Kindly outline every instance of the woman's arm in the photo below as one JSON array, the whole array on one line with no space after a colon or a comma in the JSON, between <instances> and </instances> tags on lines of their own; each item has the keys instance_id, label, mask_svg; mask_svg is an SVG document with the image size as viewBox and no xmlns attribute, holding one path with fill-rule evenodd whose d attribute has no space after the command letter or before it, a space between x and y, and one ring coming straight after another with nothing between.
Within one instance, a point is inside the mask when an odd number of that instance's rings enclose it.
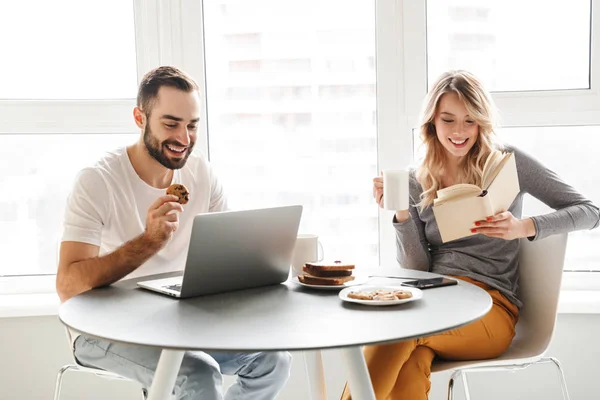
<instances>
[{"instance_id":1,"label":"woman's arm","mask_svg":"<svg viewBox=\"0 0 600 400\"><path fill-rule=\"evenodd\" d=\"M419 201L420 186L411 170L409 188L410 195L409 202L409 214L408 218L402 221L398 221L395 217L406 215L405 213L396 213L393 219L393 223L396 233L397 259L402 268L426 271L430 270L431 259L429 249L429 244L425 235L425 225L419 216L417 205Z\"/></svg>"},{"instance_id":2,"label":"woman's arm","mask_svg":"<svg viewBox=\"0 0 600 400\"><path fill-rule=\"evenodd\" d=\"M555 234L565 233L577 230L592 229L598 227L600 220L600 212L598 208L575 189L566 183L555 173L543 165L536 159L522 151L515 149L515 153L521 190L530 194L556 211L547 214L530 217L535 227L535 236L529 240L537 240Z\"/></svg>"}]
</instances>

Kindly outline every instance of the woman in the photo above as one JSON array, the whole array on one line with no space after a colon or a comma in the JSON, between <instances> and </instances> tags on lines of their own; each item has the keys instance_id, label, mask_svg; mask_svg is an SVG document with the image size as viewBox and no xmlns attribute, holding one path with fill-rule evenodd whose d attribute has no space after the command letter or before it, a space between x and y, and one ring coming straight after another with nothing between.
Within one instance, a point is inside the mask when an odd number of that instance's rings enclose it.
<instances>
[{"instance_id":1,"label":"woman","mask_svg":"<svg viewBox=\"0 0 600 400\"><path fill-rule=\"evenodd\" d=\"M452 276L472 283L486 290L493 299L493 306L489 313L481 319L467 326L436 335L402 342L366 347L364 353L377 399L419 400L427 398L430 388L430 367L435 357L451 360L485 359L497 357L508 348L514 336L521 303L516 296L519 238L540 239L553 234L598 227L600 217L599 209L556 175L532 157L513 147L499 145L494 138L494 110L491 98L476 77L466 71L450 71L440 77L425 99L421 130L421 136L426 147L426 156L410 177L410 210L396 210L393 223L396 230L398 261L402 267ZM431 207L437 190L459 183L481 184L483 166L488 156L494 151L506 151L515 153L521 191L508 211L489 217L483 221L473 221L473 232L478 234L443 244ZM532 195L557 211L548 214L521 219L524 193ZM373 179L373 194L379 205L383 207L383 182L381 176ZM351 399L347 386L341 399Z\"/></svg>"}]
</instances>

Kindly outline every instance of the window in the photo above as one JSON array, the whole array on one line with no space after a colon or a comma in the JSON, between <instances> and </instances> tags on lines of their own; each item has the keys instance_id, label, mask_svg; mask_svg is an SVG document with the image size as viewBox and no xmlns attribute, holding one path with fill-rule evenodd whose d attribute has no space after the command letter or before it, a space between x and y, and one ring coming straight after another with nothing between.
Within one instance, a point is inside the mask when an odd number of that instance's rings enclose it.
<instances>
[{"instance_id":1,"label":"window","mask_svg":"<svg viewBox=\"0 0 600 400\"><path fill-rule=\"evenodd\" d=\"M102 156L104 152L129 144L136 140L137 135L112 135L76 134L74 135L0 135L0 225L0 243L2 243L2 252L0 256L0 275L22 275L55 274L57 264L57 252L62 229L65 204L76 174L84 167L89 165Z\"/></svg>"},{"instance_id":2,"label":"window","mask_svg":"<svg viewBox=\"0 0 600 400\"><path fill-rule=\"evenodd\" d=\"M257 1L250 8L243 2L204 2L208 126L211 162L223 181L232 208L248 208L279 204L304 204L300 231L319 234L327 258L348 259L360 264L377 265L378 218L370 187L371 178L377 173L377 148L375 119L375 52L374 1L362 0L350 3L341 1L287 2Z\"/></svg>"},{"instance_id":3,"label":"window","mask_svg":"<svg viewBox=\"0 0 600 400\"><path fill-rule=\"evenodd\" d=\"M429 86L443 72L449 69L467 69L489 84L489 90L498 91L552 90L563 89L586 89L590 87L590 74L591 0L574 0L549 3L543 0L487 0L483 1L461 0L427 0L427 53Z\"/></svg>"},{"instance_id":4,"label":"window","mask_svg":"<svg viewBox=\"0 0 600 400\"><path fill-rule=\"evenodd\" d=\"M11 250L0 256L0 275L54 273L57 242L65 199L76 172L104 151L132 142L136 130L130 117L138 78L157 65L177 65L207 85L207 105L211 160L224 183L234 208L296 203L305 204L301 230L320 234L328 257L350 258L359 263L396 265L394 234L387 213L378 209L371 197L370 179L382 168L402 168L411 161L412 130L416 125L419 106L431 81L447 68L472 69L492 90L502 114L505 138L541 159L589 197L599 203L597 189L590 183L600 178L593 166L586 175L572 168L574 157L550 157L548 145L530 147L538 138L555 135L557 148L564 133L588 140L600 127L600 91L596 85L600 71L600 14L589 0L576 0L549 5L541 1L453 0L327 1L224 0L179 2L105 1L100 5L88 2L33 0L0 4L0 33L12 40L0 43L3 54L11 54L11 63L0 65L0 133L1 237ZM597 256L590 245L597 231L573 234L572 239L588 252L570 253L567 268L592 269ZM6 197L6 189L24 182L33 189L25 198ZM586 160L591 162L593 147L569 142ZM208 152L206 127L202 126L197 148ZM22 238L32 241L25 250Z\"/></svg>"},{"instance_id":5,"label":"window","mask_svg":"<svg viewBox=\"0 0 600 400\"><path fill-rule=\"evenodd\" d=\"M56 272L58 248L66 201L76 175L80 169L95 162L104 152L133 142L137 136L131 113L137 90L138 71L136 45L141 43L136 36L136 29L145 28L134 24L134 1L110 0L98 3L63 0L52 1L29 0L20 2L5 2L0 5L0 36L11 39L0 41L0 51L7 57L0 66L0 169L0 241L2 249L0 256L0 276L52 275ZM32 278L23 280L13 279L17 284L2 283L0 292L28 290L38 281L49 284L44 290L53 289L54 282ZM146 54L146 63L151 58Z\"/></svg>"},{"instance_id":6,"label":"window","mask_svg":"<svg viewBox=\"0 0 600 400\"><path fill-rule=\"evenodd\" d=\"M499 131L499 136L505 141L516 146L537 158L547 167L554 171L566 182L574 187L596 205L600 205L600 174L598 170L597 151L600 146L600 126L579 126L577 127L548 127L504 128ZM578 231L570 234L565 263L565 270L600 271L600 252L596 244L600 242L600 228L590 231ZM554 211L529 195L524 202L523 216L529 216L542 214Z\"/></svg>"},{"instance_id":7,"label":"window","mask_svg":"<svg viewBox=\"0 0 600 400\"><path fill-rule=\"evenodd\" d=\"M0 99L101 99L133 98L136 94L137 82L133 5L132 1L110 0L99 2L89 2L74 0L27 0L6 2L0 6L0 37L6 38L0 42L0 51L4 56L0 68Z\"/></svg>"}]
</instances>

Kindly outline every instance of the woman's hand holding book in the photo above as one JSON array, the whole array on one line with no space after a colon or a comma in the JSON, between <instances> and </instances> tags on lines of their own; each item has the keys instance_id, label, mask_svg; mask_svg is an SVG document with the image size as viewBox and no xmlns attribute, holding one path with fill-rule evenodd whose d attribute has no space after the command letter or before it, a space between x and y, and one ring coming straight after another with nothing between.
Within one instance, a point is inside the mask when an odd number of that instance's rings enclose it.
<instances>
[{"instance_id":1,"label":"woman's hand holding book","mask_svg":"<svg viewBox=\"0 0 600 400\"><path fill-rule=\"evenodd\" d=\"M532 237L536 235L536 230L532 218L520 219L516 218L510 211L506 211L489 217L485 220L474 222L475 227L470 231L473 233L479 233L490 237L501 238L505 240L511 240L526 237Z\"/></svg>"}]
</instances>

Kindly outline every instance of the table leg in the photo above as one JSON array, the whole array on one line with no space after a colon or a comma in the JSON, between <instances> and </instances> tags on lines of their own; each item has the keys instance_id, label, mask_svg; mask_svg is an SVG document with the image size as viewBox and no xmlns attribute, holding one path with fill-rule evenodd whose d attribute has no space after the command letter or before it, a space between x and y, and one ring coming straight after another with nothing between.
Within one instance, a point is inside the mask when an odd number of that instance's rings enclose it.
<instances>
[{"instance_id":1,"label":"table leg","mask_svg":"<svg viewBox=\"0 0 600 400\"><path fill-rule=\"evenodd\" d=\"M322 359L322 355L320 349L315 351L303 351L304 358L311 400L327 400L326 386Z\"/></svg>"},{"instance_id":2,"label":"table leg","mask_svg":"<svg viewBox=\"0 0 600 400\"><path fill-rule=\"evenodd\" d=\"M182 361L184 355L184 351L167 350L163 349L159 360L149 392L148 400L160 400L171 399L176 380Z\"/></svg>"},{"instance_id":3,"label":"table leg","mask_svg":"<svg viewBox=\"0 0 600 400\"><path fill-rule=\"evenodd\" d=\"M365 360L362 351L360 347L352 347L348 348L340 349L342 355L345 360L345 363L348 374L348 383L353 399L370 400L376 400L374 392Z\"/></svg>"}]
</instances>

